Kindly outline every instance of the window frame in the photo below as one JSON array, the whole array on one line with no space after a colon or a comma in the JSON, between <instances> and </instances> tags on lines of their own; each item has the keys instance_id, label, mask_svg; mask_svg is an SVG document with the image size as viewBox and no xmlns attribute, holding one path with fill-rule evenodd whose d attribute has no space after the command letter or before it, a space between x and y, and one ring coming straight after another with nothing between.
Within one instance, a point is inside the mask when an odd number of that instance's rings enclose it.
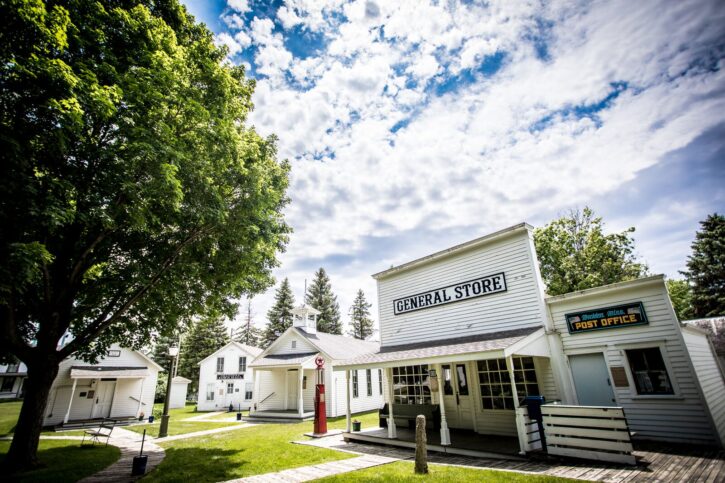
<instances>
[{"instance_id":1,"label":"window frame","mask_svg":"<svg viewBox=\"0 0 725 483\"><path fill-rule=\"evenodd\" d=\"M247 361L247 357L245 356L239 356L238 360L239 364L238 372L242 373L246 373Z\"/></svg>"},{"instance_id":2,"label":"window frame","mask_svg":"<svg viewBox=\"0 0 725 483\"><path fill-rule=\"evenodd\" d=\"M366 380L367 392L367 396L370 397L373 395L372 380L372 370L370 369L366 369Z\"/></svg>"},{"instance_id":3,"label":"window frame","mask_svg":"<svg viewBox=\"0 0 725 483\"><path fill-rule=\"evenodd\" d=\"M213 383L209 383L207 384L206 393L206 401L214 401L215 393L215 384Z\"/></svg>"},{"instance_id":4,"label":"window frame","mask_svg":"<svg viewBox=\"0 0 725 483\"><path fill-rule=\"evenodd\" d=\"M15 381L16 377L12 376L6 376L1 378L2 382L0 384L0 393L4 393L5 394L9 393L13 393L13 389L15 385ZM9 381L10 385L9 383L9 389L5 389L8 384Z\"/></svg>"},{"instance_id":5,"label":"window frame","mask_svg":"<svg viewBox=\"0 0 725 483\"><path fill-rule=\"evenodd\" d=\"M217 357L216 362L216 373L223 373L224 371L225 362L224 361L225 357Z\"/></svg>"},{"instance_id":6,"label":"window frame","mask_svg":"<svg viewBox=\"0 0 725 483\"><path fill-rule=\"evenodd\" d=\"M378 369L379 387L379 395L383 396L383 371L382 369Z\"/></svg>"},{"instance_id":7,"label":"window frame","mask_svg":"<svg viewBox=\"0 0 725 483\"><path fill-rule=\"evenodd\" d=\"M628 379L630 393L634 399L667 399L680 397L680 391L673 376L674 372L671 366L666 348L664 344L635 344L631 345L626 345L621 347L622 353L622 361L626 366L626 372ZM647 349L657 349L662 359L666 375L672 389L672 393L640 393L637 386L635 374L630 361L628 351L646 350Z\"/></svg>"},{"instance_id":8,"label":"window frame","mask_svg":"<svg viewBox=\"0 0 725 483\"><path fill-rule=\"evenodd\" d=\"M416 365L392 367L392 402L395 404L417 405L422 404L433 404L433 397L430 388L430 370L432 369L429 364L414 364Z\"/></svg>"},{"instance_id":9,"label":"window frame","mask_svg":"<svg viewBox=\"0 0 725 483\"><path fill-rule=\"evenodd\" d=\"M234 392L234 382L227 382L226 385L226 394L233 394Z\"/></svg>"},{"instance_id":10,"label":"window frame","mask_svg":"<svg viewBox=\"0 0 725 483\"><path fill-rule=\"evenodd\" d=\"M529 395L541 395L541 384L538 380L535 358L531 356L513 356L511 362L512 366L509 368L508 358L500 358L475 361L475 367L478 379L477 383L479 404L482 411L514 411L518 408L520 399ZM529 393L529 386L535 386L537 394ZM525 377L530 371L535 376L533 381ZM522 360L531 359L531 367L526 366ZM500 396L494 393L494 388L501 388ZM492 370L491 365L492 361L496 361L496 370ZM481 363L485 364L487 370L481 371ZM508 395L504 390L507 382L509 389ZM517 373L521 373L521 381L517 381ZM486 407L485 400L490 400L490 407ZM495 407L498 400L503 407ZM516 396L519 400L514 399L514 386L516 390ZM516 360L520 361L520 365L517 369ZM514 380L511 380L511 372L513 372ZM489 387L488 391L484 391L484 387ZM508 408L509 404L513 407ZM486 377L482 377L485 373Z\"/></svg>"},{"instance_id":11,"label":"window frame","mask_svg":"<svg viewBox=\"0 0 725 483\"><path fill-rule=\"evenodd\" d=\"M248 401L253 399L253 383L249 382L246 382L244 387L245 391L245 401Z\"/></svg>"},{"instance_id":12,"label":"window frame","mask_svg":"<svg viewBox=\"0 0 725 483\"><path fill-rule=\"evenodd\" d=\"M359 394L359 370L356 369L352 371L352 397L354 398L358 398Z\"/></svg>"}]
</instances>

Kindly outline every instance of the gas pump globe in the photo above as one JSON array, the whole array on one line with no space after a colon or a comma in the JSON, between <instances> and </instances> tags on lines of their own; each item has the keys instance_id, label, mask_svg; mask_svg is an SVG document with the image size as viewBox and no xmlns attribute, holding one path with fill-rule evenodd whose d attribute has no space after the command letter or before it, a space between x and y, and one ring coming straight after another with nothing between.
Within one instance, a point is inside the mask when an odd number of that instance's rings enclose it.
<instances>
[{"instance_id":1,"label":"gas pump globe","mask_svg":"<svg viewBox=\"0 0 725 483\"><path fill-rule=\"evenodd\" d=\"M319 435L327 433L326 410L324 376L324 358L318 355L315 360L317 368L316 371L317 376L315 398L314 434Z\"/></svg>"}]
</instances>

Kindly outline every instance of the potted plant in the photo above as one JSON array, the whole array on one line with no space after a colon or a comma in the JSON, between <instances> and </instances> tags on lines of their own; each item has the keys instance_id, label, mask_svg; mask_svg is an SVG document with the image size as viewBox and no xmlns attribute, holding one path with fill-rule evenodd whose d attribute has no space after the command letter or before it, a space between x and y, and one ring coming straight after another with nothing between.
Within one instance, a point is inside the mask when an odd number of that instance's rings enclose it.
<instances>
[{"instance_id":1,"label":"potted plant","mask_svg":"<svg viewBox=\"0 0 725 483\"><path fill-rule=\"evenodd\" d=\"M138 419L138 421L143 421L145 416L144 412L140 412Z\"/></svg>"},{"instance_id":2,"label":"potted plant","mask_svg":"<svg viewBox=\"0 0 725 483\"><path fill-rule=\"evenodd\" d=\"M361 423L358 419L352 421L352 426L353 432L357 432L361 431Z\"/></svg>"}]
</instances>

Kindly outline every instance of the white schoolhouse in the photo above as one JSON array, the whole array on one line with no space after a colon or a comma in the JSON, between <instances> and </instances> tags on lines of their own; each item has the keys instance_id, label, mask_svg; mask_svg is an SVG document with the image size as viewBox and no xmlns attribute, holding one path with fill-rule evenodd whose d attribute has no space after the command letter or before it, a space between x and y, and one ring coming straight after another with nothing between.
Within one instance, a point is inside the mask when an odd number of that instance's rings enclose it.
<instances>
[{"instance_id":1,"label":"white schoolhouse","mask_svg":"<svg viewBox=\"0 0 725 483\"><path fill-rule=\"evenodd\" d=\"M0 364L0 399L12 399L23 397L25 379L27 378L27 369L24 363L18 361L6 364Z\"/></svg>"},{"instance_id":2,"label":"white schoolhouse","mask_svg":"<svg viewBox=\"0 0 725 483\"><path fill-rule=\"evenodd\" d=\"M407 422L396 417L416 413L407 406L417 406L434 417L441 447L469 441L471 432L497 436L494 451L524 448L516 411L525 396L544 396L547 402L558 401L563 405L621 407L634 438L683 443L721 444L725 438L725 384L704 331L678 323L662 276L654 276L548 298L540 275L531 226L523 223L375 274L377 283L381 342L379 350L340 361L338 369L355 372L382 367L386 373L385 402L391 405L386 430L374 434L393 440L399 437L396 429Z\"/></svg>"},{"instance_id":3,"label":"white schoolhouse","mask_svg":"<svg viewBox=\"0 0 725 483\"><path fill-rule=\"evenodd\" d=\"M253 398L253 390L254 372L250 366L251 361L261 353L261 349L232 341L199 362L198 411L215 411L228 409L231 404L235 410L249 408Z\"/></svg>"},{"instance_id":4,"label":"white schoolhouse","mask_svg":"<svg viewBox=\"0 0 725 483\"><path fill-rule=\"evenodd\" d=\"M58 374L52 385L43 423L44 426L62 425L71 425L84 421L108 418L120 420L137 418L142 414L146 417L151 415L158 375L164 369L141 352L113 345L105 356L95 364L89 364L73 358L66 359L61 362Z\"/></svg>"},{"instance_id":5,"label":"white schoolhouse","mask_svg":"<svg viewBox=\"0 0 725 483\"><path fill-rule=\"evenodd\" d=\"M252 364L255 371L255 384L254 399L249 417L266 418L304 419L314 417L314 403L316 379L316 357L324 358L324 372L326 392L326 412L328 417L344 416L346 409L345 373L333 371L339 361L353 356L378 351L379 343L317 331L316 316L320 313L312 307L302 306L294 310L293 325L277 338ZM370 367L355 372L349 383L351 395L351 409L352 413L378 409L383 405L383 391L382 370L376 367Z\"/></svg>"}]
</instances>

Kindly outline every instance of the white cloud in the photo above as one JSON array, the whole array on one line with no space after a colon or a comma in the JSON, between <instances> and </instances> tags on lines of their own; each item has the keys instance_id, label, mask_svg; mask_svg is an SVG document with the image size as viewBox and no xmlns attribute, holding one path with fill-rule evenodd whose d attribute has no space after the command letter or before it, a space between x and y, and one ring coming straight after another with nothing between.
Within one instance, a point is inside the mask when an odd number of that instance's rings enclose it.
<instances>
[{"instance_id":1,"label":"white cloud","mask_svg":"<svg viewBox=\"0 0 725 483\"><path fill-rule=\"evenodd\" d=\"M243 47L237 40L229 34L225 32L223 32L215 36L214 44L220 46L226 46L228 49L228 56L232 57L242 51Z\"/></svg>"},{"instance_id":2,"label":"white cloud","mask_svg":"<svg viewBox=\"0 0 725 483\"><path fill-rule=\"evenodd\" d=\"M239 13L243 14L250 11L251 9L249 5L249 0L227 0L227 4L229 8Z\"/></svg>"}]
</instances>

